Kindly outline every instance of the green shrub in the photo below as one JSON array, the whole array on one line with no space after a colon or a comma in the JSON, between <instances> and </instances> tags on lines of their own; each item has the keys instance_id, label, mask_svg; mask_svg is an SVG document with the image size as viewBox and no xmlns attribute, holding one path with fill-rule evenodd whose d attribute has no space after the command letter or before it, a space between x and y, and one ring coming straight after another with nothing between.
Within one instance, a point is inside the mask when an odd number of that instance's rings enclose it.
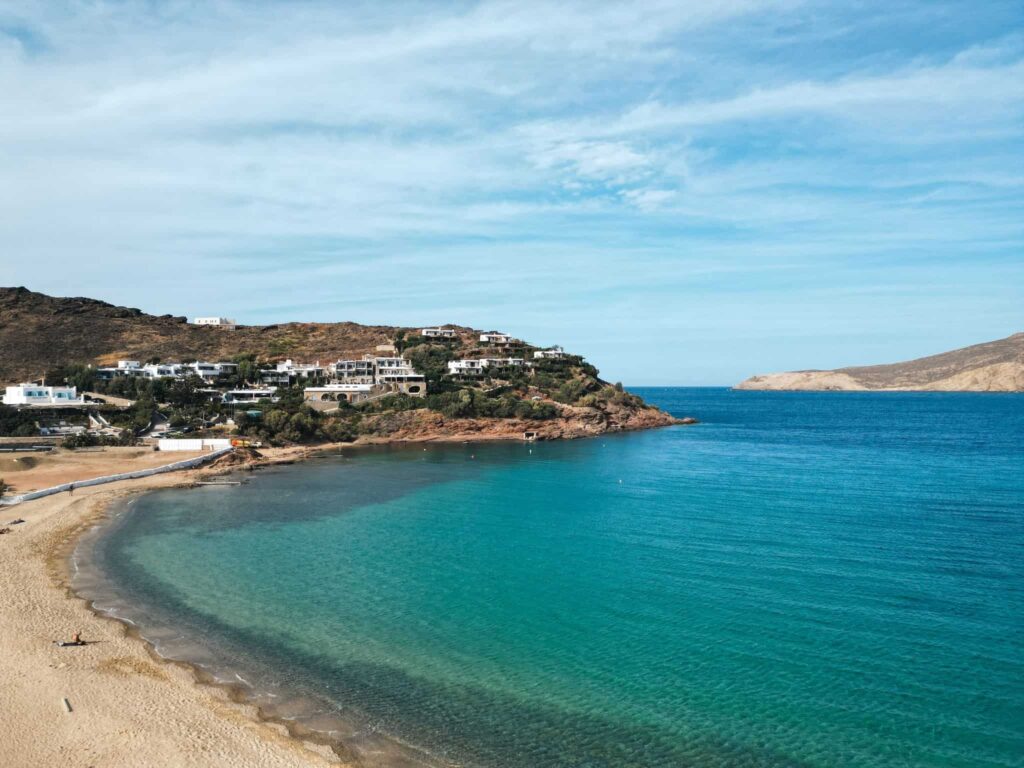
<instances>
[{"instance_id":1,"label":"green shrub","mask_svg":"<svg viewBox=\"0 0 1024 768\"><path fill-rule=\"evenodd\" d=\"M574 378L561 384L556 391L553 396L556 401L567 404L575 404L587 391L587 383L583 380Z\"/></svg>"},{"instance_id":2,"label":"green shrub","mask_svg":"<svg viewBox=\"0 0 1024 768\"><path fill-rule=\"evenodd\" d=\"M35 419L27 411L21 411L14 407L0 404L0 435L6 436L25 437L38 435L38 429L35 423Z\"/></svg>"},{"instance_id":3,"label":"green shrub","mask_svg":"<svg viewBox=\"0 0 1024 768\"><path fill-rule=\"evenodd\" d=\"M130 432L124 431L120 436L102 435L86 432L69 435L62 440L61 447L72 450L83 448L102 446L129 446L137 444L135 437Z\"/></svg>"},{"instance_id":4,"label":"green shrub","mask_svg":"<svg viewBox=\"0 0 1024 768\"><path fill-rule=\"evenodd\" d=\"M335 418L324 420L319 429L320 434L323 438L332 442L353 442L358 436L358 429L355 421L348 419Z\"/></svg>"}]
</instances>

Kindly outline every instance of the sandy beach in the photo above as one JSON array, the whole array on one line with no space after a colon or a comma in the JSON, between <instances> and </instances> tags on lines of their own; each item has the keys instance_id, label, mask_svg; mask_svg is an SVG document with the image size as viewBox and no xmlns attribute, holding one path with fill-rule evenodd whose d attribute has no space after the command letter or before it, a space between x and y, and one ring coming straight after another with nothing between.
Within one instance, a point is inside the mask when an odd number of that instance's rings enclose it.
<instances>
[{"instance_id":1,"label":"sandy beach","mask_svg":"<svg viewBox=\"0 0 1024 768\"><path fill-rule=\"evenodd\" d=\"M101 518L108 503L145 489L188 483L210 470L193 470L81 489L0 509L0 526L20 517L25 520L0 537L0 720L2 724L2 765L14 768L60 765L105 767L126 766L309 766L345 764L327 747L293 739L282 725L260 721L255 708L234 702L223 688L199 684L189 668L156 660L142 641L129 636L123 624L96 615L67 588L66 559L75 538ZM189 457L185 454L163 455L137 449L111 449L101 452L33 455L35 467L0 474L19 491L131 469L154 466ZM87 642L86 646L62 648L53 643L78 631ZM270 452L269 460L288 459L295 454Z\"/></svg>"}]
</instances>

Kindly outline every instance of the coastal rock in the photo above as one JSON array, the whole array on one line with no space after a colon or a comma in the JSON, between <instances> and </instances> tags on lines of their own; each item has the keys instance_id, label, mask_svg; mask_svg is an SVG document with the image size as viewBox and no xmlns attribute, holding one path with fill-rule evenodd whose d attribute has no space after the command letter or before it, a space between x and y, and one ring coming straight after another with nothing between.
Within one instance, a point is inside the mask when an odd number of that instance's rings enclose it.
<instances>
[{"instance_id":1,"label":"coastal rock","mask_svg":"<svg viewBox=\"0 0 1024 768\"><path fill-rule=\"evenodd\" d=\"M483 418L447 418L434 411L423 410L378 414L364 420L372 434L361 442L503 440L522 440L528 432L536 440L571 439L596 436L610 432L642 430L678 424L696 423L695 419L678 419L663 411L649 406L631 407L612 406L605 410L562 405L557 418L546 420Z\"/></svg>"}]
</instances>

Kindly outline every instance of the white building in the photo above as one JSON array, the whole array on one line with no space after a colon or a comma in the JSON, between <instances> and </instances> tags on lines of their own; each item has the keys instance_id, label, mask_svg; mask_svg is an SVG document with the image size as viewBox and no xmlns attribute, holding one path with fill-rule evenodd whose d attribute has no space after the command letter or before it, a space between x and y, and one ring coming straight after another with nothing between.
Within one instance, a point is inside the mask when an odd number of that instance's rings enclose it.
<instances>
[{"instance_id":1,"label":"white building","mask_svg":"<svg viewBox=\"0 0 1024 768\"><path fill-rule=\"evenodd\" d=\"M192 324L203 326L212 326L230 329L236 328L237 322L233 319L222 317L196 317L192 319Z\"/></svg>"},{"instance_id":2,"label":"white building","mask_svg":"<svg viewBox=\"0 0 1024 768\"><path fill-rule=\"evenodd\" d=\"M484 358L482 359L468 359L449 361L447 365L450 376L470 377L506 373L524 366L526 362L520 358Z\"/></svg>"},{"instance_id":3,"label":"white building","mask_svg":"<svg viewBox=\"0 0 1024 768\"><path fill-rule=\"evenodd\" d=\"M488 358L483 360L489 372L496 372L507 371L524 367L525 361L520 358Z\"/></svg>"},{"instance_id":4,"label":"white building","mask_svg":"<svg viewBox=\"0 0 1024 768\"><path fill-rule=\"evenodd\" d=\"M533 355L535 359L561 359L565 357L565 353L562 347L558 346L554 346L544 350L536 350Z\"/></svg>"},{"instance_id":5,"label":"white building","mask_svg":"<svg viewBox=\"0 0 1024 768\"><path fill-rule=\"evenodd\" d=\"M368 357L360 360L338 360L333 366L335 377L345 383L374 384L375 380L376 367L373 358Z\"/></svg>"},{"instance_id":6,"label":"white building","mask_svg":"<svg viewBox=\"0 0 1024 768\"><path fill-rule=\"evenodd\" d=\"M117 368L96 368L96 375L101 379L112 379L124 376L149 379L178 379L184 376L195 375L210 380L236 372L239 367L231 362L180 362L148 362L143 367L138 360L118 360Z\"/></svg>"},{"instance_id":7,"label":"white building","mask_svg":"<svg viewBox=\"0 0 1024 768\"><path fill-rule=\"evenodd\" d=\"M141 370L146 377L151 379L164 378L178 378L182 376L185 365L178 363L151 363L143 366Z\"/></svg>"},{"instance_id":8,"label":"white building","mask_svg":"<svg viewBox=\"0 0 1024 768\"><path fill-rule=\"evenodd\" d=\"M400 392L419 397L426 396L426 386L425 377L414 369L410 361L401 357L377 357L373 360L375 368L375 383L392 391Z\"/></svg>"},{"instance_id":9,"label":"white building","mask_svg":"<svg viewBox=\"0 0 1024 768\"><path fill-rule=\"evenodd\" d=\"M388 392L399 392L420 397L426 395L426 384L425 377L416 371L409 360L403 357L389 356L384 357L368 355L364 355L361 360L339 360L332 366L335 378L338 383L346 385L374 385L373 393L384 394Z\"/></svg>"},{"instance_id":10,"label":"white building","mask_svg":"<svg viewBox=\"0 0 1024 768\"><path fill-rule=\"evenodd\" d=\"M96 372L99 378L104 379L110 379L123 376L132 377L141 377L145 375L144 371L140 362L133 360L119 360L115 367L106 367L98 368Z\"/></svg>"},{"instance_id":11,"label":"white building","mask_svg":"<svg viewBox=\"0 0 1024 768\"><path fill-rule=\"evenodd\" d=\"M254 403L263 400L268 400L271 402L277 402L279 398L276 395L276 390L268 388L246 388L229 390L223 394L223 403L228 404L233 404Z\"/></svg>"},{"instance_id":12,"label":"white building","mask_svg":"<svg viewBox=\"0 0 1024 768\"><path fill-rule=\"evenodd\" d=\"M194 374L208 381L213 380L236 373L238 368L238 364L227 362L213 363L200 361L184 364L183 369L186 374Z\"/></svg>"},{"instance_id":13,"label":"white building","mask_svg":"<svg viewBox=\"0 0 1024 768\"><path fill-rule=\"evenodd\" d=\"M7 405L40 406L66 406L83 404L84 400L78 395L75 387L59 386L46 386L25 383L6 387L3 403Z\"/></svg>"},{"instance_id":14,"label":"white building","mask_svg":"<svg viewBox=\"0 0 1024 768\"><path fill-rule=\"evenodd\" d=\"M359 402L366 399L372 395L374 390L374 384L369 384L340 383L338 384L331 384L319 387L304 387L304 400L311 403L328 403L344 401L351 403Z\"/></svg>"},{"instance_id":15,"label":"white building","mask_svg":"<svg viewBox=\"0 0 1024 768\"><path fill-rule=\"evenodd\" d=\"M277 363L275 369L260 372L260 379L266 383L282 386L287 386L300 379L320 379L326 376L327 370L319 365L319 360L312 364L298 364L290 359L283 362Z\"/></svg>"},{"instance_id":16,"label":"white building","mask_svg":"<svg viewBox=\"0 0 1024 768\"><path fill-rule=\"evenodd\" d=\"M429 338L454 338L456 334L455 330L446 328L423 328L421 331L421 336Z\"/></svg>"},{"instance_id":17,"label":"white building","mask_svg":"<svg viewBox=\"0 0 1024 768\"><path fill-rule=\"evenodd\" d=\"M479 339L480 342L494 344L508 344L514 341L512 337L506 334L498 333L481 333Z\"/></svg>"},{"instance_id":18,"label":"white building","mask_svg":"<svg viewBox=\"0 0 1024 768\"><path fill-rule=\"evenodd\" d=\"M486 360L454 360L447 363L449 374L455 376L480 376L484 375L486 367Z\"/></svg>"}]
</instances>

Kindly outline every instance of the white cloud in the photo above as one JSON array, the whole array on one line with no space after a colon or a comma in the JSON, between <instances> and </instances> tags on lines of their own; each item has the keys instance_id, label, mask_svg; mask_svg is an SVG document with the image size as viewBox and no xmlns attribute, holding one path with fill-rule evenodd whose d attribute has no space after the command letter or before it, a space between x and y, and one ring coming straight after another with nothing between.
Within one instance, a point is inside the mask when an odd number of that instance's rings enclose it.
<instances>
[{"instance_id":1,"label":"white cloud","mask_svg":"<svg viewBox=\"0 0 1024 768\"><path fill-rule=\"evenodd\" d=\"M587 273L613 286L627 263L644 264L636 279L658 285L658 263L694 269L682 254L712 252L720 270L762 269L771 260L827 263L857 254L908 253L932 247L938 239L974 253L1000 253L1021 240L1021 177L1012 170L1021 151L1024 51L1019 35L970 38L931 52L858 54L878 29L833 6L800 7L796 2L488 2L449 6L427 4L119 3L21 4L0 2L0 260L5 282L79 294L91 291L135 305L167 301L153 309L188 311L156 286L118 283L124 268L144 264L205 306L249 265L277 270L272 284L250 277L248 295L260 299L285 289L328 303L335 280L364 295L417 295L426 275L459 246L459 283L422 299L480 308L482 284L526 309L541 277L565 292L577 291L572 253L588 254ZM305 266L300 274L287 272L290 258Z\"/></svg>"}]
</instances>

